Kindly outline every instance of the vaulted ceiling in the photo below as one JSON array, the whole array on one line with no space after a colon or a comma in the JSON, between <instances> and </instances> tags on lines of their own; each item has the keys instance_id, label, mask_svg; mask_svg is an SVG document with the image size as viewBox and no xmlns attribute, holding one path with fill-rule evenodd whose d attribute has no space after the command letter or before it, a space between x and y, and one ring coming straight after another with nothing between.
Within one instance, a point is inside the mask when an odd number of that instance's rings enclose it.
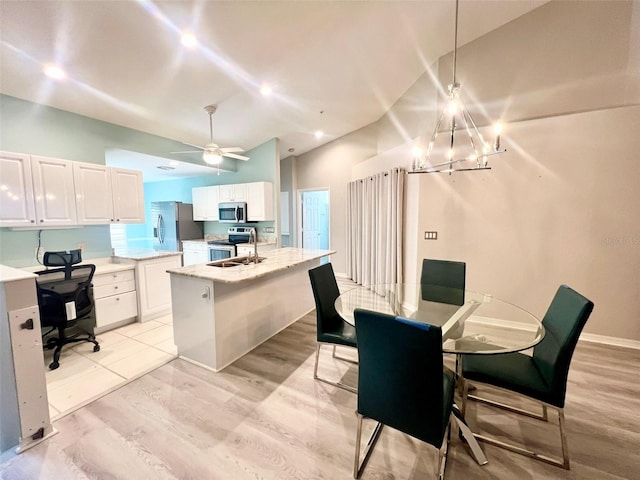
<instances>
[{"instance_id":1,"label":"vaulted ceiling","mask_svg":"<svg viewBox=\"0 0 640 480\"><path fill-rule=\"evenodd\" d=\"M277 136L281 141L281 157L287 156L292 147L298 155L377 120L413 84L438 57L452 50L455 2L445 1L78 1L0 1L0 92L16 97L191 144L203 145L209 141L209 122L203 106L216 103L219 109L214 115L214 141L221 146L239 146L247 150ZM466 43L545 3L541 0L476 0L460 2L459 44ZM42 74L45 63L57 63L67 74L64 80L53 80ZM199 43L190 49L180 42L184 31L191 31ZM259 90L269 84L272 94L265 97ZM315 138L316 130L324 131L323 138Z\"/></svg>"}]
</instances>

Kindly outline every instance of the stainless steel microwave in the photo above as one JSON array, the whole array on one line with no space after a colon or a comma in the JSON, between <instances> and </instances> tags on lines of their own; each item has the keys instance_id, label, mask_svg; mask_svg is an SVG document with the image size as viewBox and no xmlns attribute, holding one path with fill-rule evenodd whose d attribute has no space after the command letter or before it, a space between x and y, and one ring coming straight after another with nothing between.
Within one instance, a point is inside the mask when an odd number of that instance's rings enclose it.
<instances>
[{"instance_id":1,"label":"stainless steel microwave","mask_svg":"<svg viewBox=\"0 0 640 480\"><path fill-rule=\"evenodd\" d=\"M218 204L219 220L220 223L234 223L238 224L247 222L247 206L246 202L227 202Z\"/></svg>"}]
</instances>

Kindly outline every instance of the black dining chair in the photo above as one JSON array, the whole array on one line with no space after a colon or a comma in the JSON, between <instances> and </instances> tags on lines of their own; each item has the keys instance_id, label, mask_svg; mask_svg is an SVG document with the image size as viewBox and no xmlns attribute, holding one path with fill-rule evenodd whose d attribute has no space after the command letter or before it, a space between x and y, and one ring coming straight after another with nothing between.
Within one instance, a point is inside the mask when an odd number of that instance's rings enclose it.
<instances>
[{"instance_id":1,"label":"black dining chair","mask_svg":"<svg viewBox=\"0 0 640 480\"><path fill-rule=\"evenodd\" d=\"M334 304L340 293L331 263L327 263L309 270L309 274L316 307L317 331L317 341L313 379L344 389L353 393L357 393L356 388L339 382L335 382L318 376L318 365L321 345L326 344L333 346L332 357L352 363L357 363L352 360L336 355L336 345L357 348L355 328L344 321L337 312Z\"/></svg>"},{"instance_id":2,"label":"black dining chair","mask_svg":"<svg viewBox=\"0 0 640 480\"><path fill-rule=\"evenodd\" d=\"M354 313L358 344L359 362L356 441L354 467L354 478L360 478L384 424L440 449L435 468L436 478L443 478L445 469L454 391L454 373L443 365L442 338L441 328L394 316L356 308ZM363 454L363 459L360 463L360 449L363 418L367 417L378 422Z\"/></svg>"},{"instance_id":3,"label":"black dining chair","mask_svg":"<svg viewBox=\"0 0 640 480\"><path fill-rule=\"evenodd\" d=\"M457 261L452 261L429 259L423 259L420 281L421 287L421 296L422 300L437 302L455 305L463 305L465 297L466 267L466 263Z\"/></svg>"},{"instance_id":4,"label":"black dining chair","mask_svg":"<svg viewBox=\"0 0 640 480\"><path fill-rule=\"evenodd\" d=\"M567 380L571 359L580 334L594 307L592 302L566 285L561 285L557 291L542 321L545 330L545 334L542 341L534 347L532 356L521 353L512 353L493 355L462 355L462 373L464 378L463 399L463 412L466 398L548 422L547 407L557 409L561 441L562 459L540 454L519 446L510 444L485 435L475 434L478 439L496 446L507 449L568 470L570 465L566 435L564 428L564 410ZM467 393L467 380L473 381L475 385L483 383L514 392L541 403L543 412L539 414Z\"/></svg>"},{"instance_id":5,"label":"black dining chair","mask_svg":"<svg viewBox=\"0 0 640 480\"><path fill-rule=\"evenodd\" d=\"M94 345L93 351L98 352L100 347L93 333L95 325L95 306L93 292L92 280L96 267L92 264L77 265L81 262L81 250L71 250L59 252L45 252L43 259L43 264L48 267L58 267L36 272L36 284L41 326L51 328L42 335L47 339L44 345L44 349L54 349L53 361L48 365L51 370L58 369L62 348L69 344L79 342L89 342ZM48 336L57 330L57 338ZM81 323L87 331L77 328Z\"/></svg>"}]
</instances>

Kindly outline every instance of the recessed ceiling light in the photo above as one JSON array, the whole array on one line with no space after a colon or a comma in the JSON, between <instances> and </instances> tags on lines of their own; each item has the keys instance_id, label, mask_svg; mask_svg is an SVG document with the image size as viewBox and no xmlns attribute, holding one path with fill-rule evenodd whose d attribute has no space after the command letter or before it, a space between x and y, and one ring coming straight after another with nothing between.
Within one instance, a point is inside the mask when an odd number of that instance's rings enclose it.
<instances>
[{"instance_id":1,"label":"recessed ceiling light","mask_svg":"<svg viewBox=\"0 0 640 480\"><path fill-rule=\"evenodd\" d=\"M270 85L266 84L263 84L260 89L260 93L264 96L268 96L272 93L272 89Z\"/></svg>"},{"instance_id":2,"label":"recessed ceiling light","mask_svg":"<svg viewBox=\"0 0 640 480\"><path fill-rule=\"evenodd\" d=\"M53 64L46 64L43 68L44 73L49 77L55 79L62 79L66 77L66 73L58 66Z\"/></svg>"},{"instance_id":3,"label":"recessed ceiling light","mask_svg":"<svg viewBox=\"0 0 640 480\"><path fill-rule=\"evenodd\" d=\"M319 140L324 136L324 134L321 130L317 130L315 133L315 137L318 141Z\"/></svg>"},{"instance_id":4,"label":"recessed ceiling light","mask_svg":"<svg viewBox=\"0 0 640 480\"><path fill-rule=\"evenodd\" d=\"M181 42L185 47L192 48L196 47L198 43L197 39L192 32L184 32L181 37Z\"/></svg>"}]
</instances>

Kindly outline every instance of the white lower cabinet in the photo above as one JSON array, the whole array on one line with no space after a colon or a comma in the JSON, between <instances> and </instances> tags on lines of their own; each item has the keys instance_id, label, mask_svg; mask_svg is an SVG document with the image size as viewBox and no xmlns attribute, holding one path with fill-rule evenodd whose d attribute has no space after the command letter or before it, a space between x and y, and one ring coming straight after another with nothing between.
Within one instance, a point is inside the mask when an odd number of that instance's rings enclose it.
<instances>
[{"instance_id":1,"label":"white lower cabinet","mask_svg":"<svg viewBox=\"0 0 640 480\"><path fill-rule=\"evenodd\" d=\"M157 318L162 316L171 314L171 293L170 278L167 270L181 267L181 255L173 255L135 261L136 263L139 319L142 322Z\"/></svg>"},{"instance_id":2,"label":"white lower cabinet","mask_svg":"<svg viewBox=\"0 0 640 480\"><path fill-rule=\"evenodd\" d=\"M253 255L254 251L254 246L251 244L240 244L236 246L237 250L237 255L240 256ZM262 244L258 243L258 256L262 255L262 253L272 250L276 248L276 243L270 244Z\"/></svg>"},{"instance_id":3,"label":"white lower cabinet","mask_svg":"<svg viewBox=\"0 0 640 480\"><path fill-rule=\"evenodd\" d=\"M95 274L93 278L93 290L96 309L96 328L101 331L107 330L112 325L120 325L124 320L134 319L138 314L137 296L134 271L132 269L100 274Z\"/></svg>"}]
</instances>

